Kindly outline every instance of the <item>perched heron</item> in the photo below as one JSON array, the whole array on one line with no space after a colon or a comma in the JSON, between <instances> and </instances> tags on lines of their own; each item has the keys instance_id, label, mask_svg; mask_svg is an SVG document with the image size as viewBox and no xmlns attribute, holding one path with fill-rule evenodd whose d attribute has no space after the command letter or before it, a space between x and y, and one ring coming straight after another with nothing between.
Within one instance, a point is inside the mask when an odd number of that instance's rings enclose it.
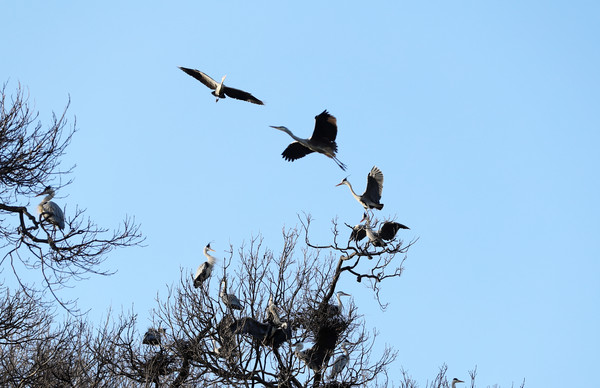
<instances>
[{"instance_id":1,"label":"perched heron","mask_svg":"<svg viewBox=\"0 0 600 388\"><path fill-rule=\"evenodd\" d=\"M279 308L274 302L273 297L274 296L270 295L268 303L267 312L267 320L272 322L277 326L282 326L282 323L278 313L279 309Z\"/></svg>"},{"instance_id":2,"label":"perched heron","mask_svg":"<svg viewBox=\"0 0 600 388\"><path fill-rule=\"evenodd\" d=\"M353 196L366 210L375 208L376 209L381 210L384 205L380 203L383 186L383 175L380 169L374 166L368 175L367 180L367 186L365 192L360 196L355 193L349 181L345 178L338 184L336 186L344 185L344 184L348 186Z\"/></svg>"},{"instance_id":3,"label":"perched heron","mask_svg":"<svg viewBox=\"0 0 600 388\"><path fill-rule=\"evenodd\" d=\"M212 256L207 252L215 250L210 247L210 242L203 250L204 255L206 256L208 260L200 265L197 270L193 278L194 282L194 287L197 288L207 279L210 277L213 268L216 261L216 258Z\"/></svg>"},{"instance_id":4,"label":"perched heron","mask_svg":"<svg viewBox=\"0 0 600 388\"><path fill-rule=\"evenodd\" d=\"M160 345L161 343L161 338L165 333L165 329L159 327L158 329L150 328L147 331L144 335L142 342L143 344L150 345Z\"/></svg>"},{"instance_id":5,"label":"perched heron","mask_svg":"<svg viewBox=\"0 0 600 388\"><path fill-rule=\"evenodd\" d=\"M374 246L379 247L383 247L387 245L384 240L388 241L392 240L400 229L411 229L403 224L391 221L385 221L377 232L373 231L370 224L370 220L367 212L365 212L361 221L366 220L366 225L362 226L364 227L364 233L361 238L360 232L357 232L356 241L361 240L366 235ZM352 233L351 236L352 239Z\"/></svg>"},{"instance_id":6,"label":"perched heron","mask_svg":"<svg viewBox=\"0 0 600 388\"><path fill-rule=\"evenodd\" d=\"M456 388L456 383L464 383L464 381L460 380L457 378L453 378L451 386L451 388Z\"/></svg>"},{"instance_id":7,"label":"perched heron","mask_svg":"<svg viewBox=\"0 0 600 388\"><path fill-rule=\"evenodd\" d=\"M308 139L299 138L292 133L289 129L284 126L270 126L273 128L283 131L292 137L295 141L290 144L282 153L283 158L288 161L293 161L301 158L313 152L317 152L325 155L334 160L342 170L346 170L346 165L341 162L336 156L337 149L337 145L335 141L337 134L337 127L336 118L325 110L320 114L315 117L315 127L312 136Z\"/></svg>"},{"instance_id":8,"label":"perched heron","mask_svg":"<svg viewBox=\"0 0 600 388\"><path fill-rule=\"evenodd\" d=\"M260 105L264 105L264 103L249 93L241 90L225 86L223 83L226 77L226 75L222 77L221 83L219 83L206 74L198 70L183 67L179 67L182 71L198 80L206 86L213 90L211 93L216 97L216 101L218 102L219 98L226 98L226 96L236 99L246 101Z\"/></svg>"},{"instance_id":9,"label":"perched heron","mask_svg":"<svg viewBox=\"0 0 600 388\"><path fill-rule=\"evenodd\" d=\"M38 212L45 220L61 229L64 229L65 223L65 219L64 214L62 210L56 203L50 200L55 196L55 191L51 186L47 186L43 192L36 196L47 195L43 199L38 206Z\"/></svg>"},{"instance_id":10,"label":"perched heron","mask_svg":"<svg viewBox=\"0 0 600 388\"><path fill-rule=\"evenodd\" d=\"M227 294L226 287L227 289L227 281L225 277L221 280L221 286L220 297L224 304L231 309L242 310L243 306L239 299L233 294Z\"/></svg>"},{"instance_id":11,"label":"perched heron","mask_svg":"<svg viewBox=\"0 0 600 388\"><path fill-rule=\"evenodd\" d=\"M344 354L338 356L334 362L331 367L330 379L334 379L347 365L349 362L349 352L346 347L350 343L345 340L341 345L342 350Z\"/></svg>"},{"instance_id":12,"label":"perched heron","mask_svg":"<svg viewBox=\"0 0 600 388\"><path fill-rule=\"evenodd\" d=\"M340 314L342 313L343 305L340 297L343 296L351 296L351 295L342 291L338 291L336 294L337 302L338 302L337 306L335 305L331 305L331 307L332 311L338 314Z\"/></svg>"},{"instance_id":13,"label":"perched heron","mask_svg":"<svg viewBox=\"0 0 600 388\"><path fill-rule=\"evenodd\" d=\"M306 366L315 371L319 371L320 367L317 363L312 355L313 354L312 349L303 350L304 348L304 343L298 341L294 346L295 348L294 353L298 359L304 362Z\"/></svg>"}]
</instances>

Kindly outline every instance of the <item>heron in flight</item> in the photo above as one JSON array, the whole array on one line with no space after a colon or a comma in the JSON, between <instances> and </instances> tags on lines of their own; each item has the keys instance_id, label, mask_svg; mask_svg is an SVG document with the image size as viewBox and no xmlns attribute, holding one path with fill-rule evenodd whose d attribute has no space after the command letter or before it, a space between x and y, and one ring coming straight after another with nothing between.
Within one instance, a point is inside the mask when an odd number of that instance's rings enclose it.
<instances>
[{"instance_id":1,"label":"heron in flight","mask_svg":"<svg viewBox=\"0 0 600 388\"><path fill-rule=\"evenodd\" d=\"M226 77L226 75L222 77L222 79L220 83L216 81L206 74L198 70L182 67L178 67L187 74L198 80L213 91L211 92L216 98L216 103L220 98L224 99L227 96L232 98L249 102L260 105L264 105L264 103L249 93L235 88L228 87L223 84Z\"/></svg>"},{"instance_id":2,"label":"heron in flight","mask_svg":"<svg viewBox=\"0 0 600 388\"><path fill-rule=\"evenodd\" d=\"M367 179L367 185L364 193L360 196L355 193L349 181L345 178L338 184L335 186L347 185L349 188L354 198L367 210L374 208L380 210L382 209L384 205L380 203L383 186L383 175L381 171L378 167L374 166L369 173Z\"/></svg>"},{"instance_id":3,"label":"heron in flight","mask_svg":"<svg viewBox=\"0 0 600 388\"><path fill-rule=\"evenodd\" d=\"M367 236L372 244L377 247L384 247L387 245L384 241L391 241L400 229L411 229L408 227L399 223L391 221L385 221L381 226L377 232L372 230L370 223L370 219L367 212L364 212L362 221L366 220L366 225L358 225L354 227L350 237L351 240L360 241L366 236Z\"/></svg>"},{"instance_id":4,"label":"heron in flight","mask_svg":"<svg viewBox=\"0 0 600 388\"><path fill-rule=\"evenodd\" d=\"M244 308L238 297L233 294L227 294L226 287L227 289L227 281L225 277L221 280L221 288L220 295L221 299L226 306L232 309L241 310Z\"/></svg>"},{"instance_id":5,"label":"heron in flight","mask_svg":"<svg viewBox=\"0 0 600 388\"><path fill-rule=\"evenodd\" d=\"M337 125L336 118L325 110L320 114L315 117L315 127L312 136L308 139L301 138L296 136L286 126L271 126L271 127L285 132L295 140L283 151L282 155L285 160L290 161L294 161L303 157L313 152L317 152L325 155L334 160L337 165L343 170L346 171L346 165L339 160L336 156L337 149L337 145L335 141L337 134Z\"/></svg>"},{"instance_id":6,"label":"heron in flight","mask_svg":"<svg viewBox=\"0 0 600 388\"><path fill-rule=\"evenodd\" d=\"M342 350L344 354L338 356L332 365L331 370L330 379L332 380L346 367L349 362L349 352L346 347L351 343L344 341L341 345Z\"/></svg>"},{"instance_id":7,"label":"heron in flight","mask_svg":"<svg viewBox=\"0 0 600 388\"><path fill-rule=\"evenodd\" d=\"M45 220L61 229L64 229L65 223L65 219L64 214L62 210L56 203L50 200L55 196L55 191L51 186L47 186L43 192L36 196L47 195L40 203L37 208L40 215Z\"/></svg>"},{"instance_id":8,"label":"heron in flight","mask_svg":"<svg viewBox=\"0 0 600 388\"><path fill-rule=\"evenodd\" d=\"M216 261L216 258L212 256L207 252L215 250L210 247L210 243L206 245L203 251L204 255L206 256L208 260L200 265L197 270L193 278L194 282L194 287L196 288L200 287L203 282L210 277L213 268Z\"/></svg>"}]
</instances>

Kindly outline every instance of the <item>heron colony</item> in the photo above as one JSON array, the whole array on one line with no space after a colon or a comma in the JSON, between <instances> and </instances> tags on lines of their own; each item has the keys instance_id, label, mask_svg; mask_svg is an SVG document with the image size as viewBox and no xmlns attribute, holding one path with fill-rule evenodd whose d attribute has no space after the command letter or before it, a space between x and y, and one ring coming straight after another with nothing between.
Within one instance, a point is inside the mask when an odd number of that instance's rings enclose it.
<instances>
[{"instance_id":1,"label":"heron colony","mask_svg":"<svg viewBox=\"0 0 600 388\"><path fill-rule=\"evenodd\" d=\"M220 357L227 357L231 355L235 338L226 338L236 334L244 334L259 340L262 344L276 348L293 337L291 325L281 316L282 312L271 296L266 309L266 321L262 322L250 317L231 318L219 325L220 345L215 338L211 337L215 353ZM357 243L366 237L373 247L385 247L388 241L393 240L400 229L410 229L406 226L392 221L384 221L376 232L372 228L371 221L374 209L381 210L384 205L381 201L383 185L383 172L374 165L367 176L367 183L363 195L357 195L347 177L335 186L347 185L352 195L364 209L362 221L367 222L351 227L349 241ZM337 120L326 109L315 117L315 125L312 135L308 138L298 137L285 126L270 126L288 134L294 141L288 145L282 153L283 159L292 162L313 153L320 153L332 159L343 171L348 167L337 158ZM336 338L336 343L340 342L340 351L331 366L322 365L326 353L316 344L311 348L303 350L305 345L302 341L296 342L294 352L299 359L314 371L329 369L330 380L334 380L343 370L349 362L352 343ZM228 97L260 105L265 104L250 93L224 85L225 75L219 83L200 70L178 67L184 72L199 81L210 89L217 102ZM40 225L49 224L54 233L56 227L62 231L65 227L65 217L62 208L51 200L55 195L55 190L48 185L38 196L46 195L38 206L39 219ZM208 243L203 251L208 261L201 263L192 279L194 288L205 287L217 260L210 252L214 251ZM227 277L222 277L218 296L232 317L236 309L243 315L244 303L236 295L227 293ZM150 328L144 337L143 344L152 345L160 345L164 328ZM340 296L351 296L339 290L336 294L338 305L330 304L328 313L343 320L343 305ZM452 387L461 380L455 378L452 382Z\"/></svg>"}]
</instances>

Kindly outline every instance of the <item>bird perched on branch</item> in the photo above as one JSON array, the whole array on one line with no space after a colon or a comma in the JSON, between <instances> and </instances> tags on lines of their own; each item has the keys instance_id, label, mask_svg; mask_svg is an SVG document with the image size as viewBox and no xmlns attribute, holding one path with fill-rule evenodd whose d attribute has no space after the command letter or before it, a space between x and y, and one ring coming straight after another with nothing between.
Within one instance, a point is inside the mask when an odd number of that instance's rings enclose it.
<instances>
[{"instance_id":1,"label":"bird perched on branch","mask_svg":"<svg viewBox=\"0 0 600 388\"><path fill-rule=\"evenodd\" d=\"M51 186L47 186L43 192L36 196L46 195L46 197L42 200L38 206L38 212L43 219L56 226L60 229L64 229L65 225L65 219L64 214L62 210L56 203L50 200L55 196L55 191Z\"/></svg>"},{"instance_id":2,"label":"bird perched on branch","mask_svg":"<svg viewBox=\"0 0 600 388\"><path fill-rule=\"evenodd\" d=\"M203 282L210 277L213 268L216 261L216 258L212 256L207 252L215 250L210 247L210 243L206 245L203 251L204 255L206 256L208 260L200 265L197 270L193 278L194 282L194 287L196 288L200 287Z\"/></svg>"}]
</instances>

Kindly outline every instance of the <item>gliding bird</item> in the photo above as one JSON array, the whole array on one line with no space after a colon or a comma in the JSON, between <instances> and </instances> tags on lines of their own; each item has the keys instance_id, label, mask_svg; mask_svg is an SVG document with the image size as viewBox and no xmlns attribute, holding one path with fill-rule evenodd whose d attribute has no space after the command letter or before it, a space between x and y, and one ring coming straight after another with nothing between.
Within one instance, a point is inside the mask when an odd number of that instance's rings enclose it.
<instances>
[{"instance_id":1,"label":"gliding bird","mask_svg":"<svg viewBox=\"0 0 600 388\"><path fill-rule=\"evenodd\" d=\"M246 101L260 105L264 105L264 103L249 93L241 90L225 86L223 83L227 75L223 76L221 82L219 83L206 74L198 70L183 67L179 67L182 71L198 80L214 91L210 92L216 97L216 102L218 102L219 98L226 98L226 96L236 99Z\"/></svg>"},{"instance_id":2,"label":"gliding bird","mask_svg":"<svg viewBox=\"0 0 600 388\"><path fill-rule=\"evenodd\" d=\"M64 229L65 223L65 219L64 214L62 210L56 203L50 200L55 196L55 191L51 186L47 186L43 192L36 196L39 196L46 194L48 195L42 200L38 206L38 212L45 220L61 229Z\"/></svg>"},{"instance_id":3,"label":"gliding bird","mask_svg":"<svg viewBox=\"0 0 600 388\"><path fill-rule=\"evenodd\" d=\"M301 158L313 152L317 152L325 155L334 160L342 170L346 170L346 165L341 162L336 156L337 149L337 145L335 141L337 134L337 127L336 118L325 110L320 114L315 117L315 127L312 136L308 139L299 138L292 133L289 129L284 126L270 126L273 128L283 131L292 137L295 141L290 144L282 153L283 158L288 161L293 161Z\"/></svg>"},{"instance_id":4,"label":"gliding bird","mask_svg":"<svg viewBox=\"0 0 600 388\"><path fill-rule=\"evenodd\" d=\"M207 253L210 251L214 251L214 249L210 248L210 242L204 249L203 253L207 258L209 260L201 264L198 268L193 278L194 280L194 287L197 288L207 279L210 277L213 268L216 261L216 258Z\"/></svg>"},{"instance_id":5,"label":"gliding bird","mask_svg":"<svg viewBox=\"0 0 600 388\"><path fill-rule=\"evenodd\" d=\"M244 309L239 299L233 294L227 294L226 290L227 286L227 281L224 277L221 283L221 288L220 295L221 299L226 306L232 309L240 310Z\"/></svg>"},{"instance_id":6,"label":"gliding bird","mask_svg":"<svg viewBox=\"0 0 600 388\"><path fill-rule=\"evenodd\" d=\"M367 182L367 186L365 191L360 197L355 193L349 181L345 178L338 184L335 186L339 186L344 184L348 186L354 198L367 210L375 208L376 209L381 210L384 205L380 203L383 185L383 175L380 169L374 166L368 175Z\"/></svg>"}]
</instances>

